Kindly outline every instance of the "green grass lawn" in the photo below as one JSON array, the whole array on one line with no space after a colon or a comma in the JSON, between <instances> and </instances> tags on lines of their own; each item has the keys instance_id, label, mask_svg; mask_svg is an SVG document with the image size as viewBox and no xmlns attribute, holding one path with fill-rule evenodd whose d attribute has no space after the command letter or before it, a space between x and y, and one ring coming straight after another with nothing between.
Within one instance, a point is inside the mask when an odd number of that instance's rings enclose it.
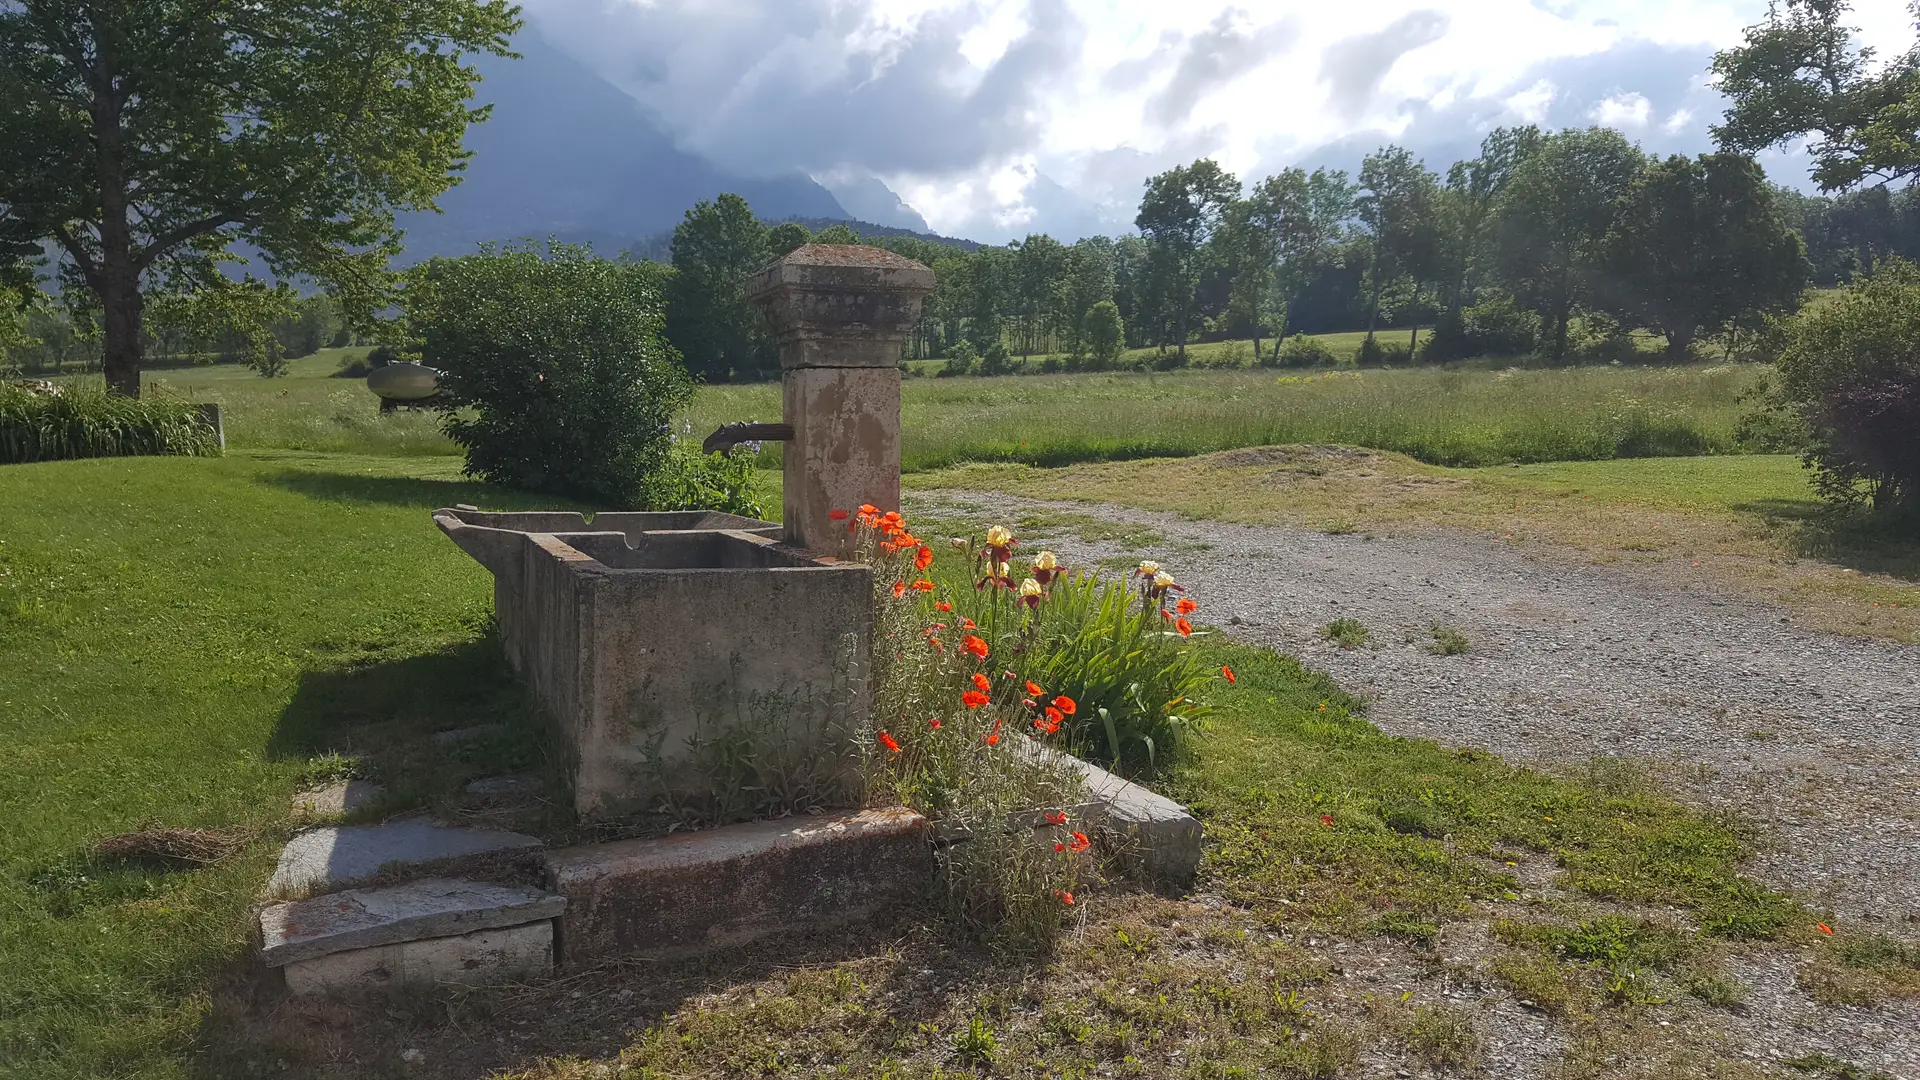
<instances>
[{"instance_id":1,"label":"green grass lawn","mask_svg":"<svg viewBox=\"0 0 1920 1080\"><path fill-rule=\"evenodd\" d=\"M0 468L0 822L0 1074L26 1077L391 1075L400 1048L425 1042L455 1052L471 1035L422 1003L335 1016L331 1045L352 1048L345 1065L285 1029L279 1013L250 1012L249 909L290 826L289 795L354 758L396 790L385 810L448 805L468 777L503 768L543 768L526 697L507 674L489 632L489 577L433 528L427 510L460 501L502 509L554 504L460 481L456 458L241 450L221 459L111 459ZM1343 935L1356 941L1414 939L1489 902L1519 904L1509 914L1556 926L1583 918L1517 901L1501 859L1557 859L1564 883L1591 896L1685 908L1710 932L1771 934L1804 916L1733 874L1741 837L1620 778L1557 779L1374 732L1339 690L1282 657L1224 644L1212 656L1240 673L1216 731L1170 785L1206 816L1214 843L1204 887L1239 904L1236 924ZM1213 960L1110 945L1133 900L1091 910L1099 951L1068 950L1052 1004L1088 1016L1107 1035L1149 1024L1203 1032L1225 1059L1256 1067L1283 1031L1334 1031L1291 1007L1262 1006L1241 1023L1200 1007ZM902 1037L941 1052L995 994L977 954L943 946L890 955L882 944L851 963L925 963L952 972L930 1028L876 1029L848 1044L839 1020L738 1028L706 1049L670 1038L677 1027L733 1008L665 1004L633 1026L659 1025L662 1075L745 1075L751 1048L774 1035L790 1046L839 1045L858 1061L881 1062ZM245 841L239 853L209 868L170 869L102 863L88 848L105 835L156 825L216 829ZM432 749L430 731L493 720L511 723L510 737L465 757ZM1176 1009L1143 1018L1113 994L1152 971L1177 980ZM602 972L647 997L688 981L725 979L725 967ZM1108 1067L1133 1054L1169 1069L1175 1041L1118 1039L1070 1051ZM571 1009L539 1006L529 1019L554 1054L607 1032L572 1026ZM1052 1054L1039 1013L994 1021L1005 1046ZM1602 1001L1610 972L1571 965L1551 975L1572 999ZM1332 1010L1342 1007L1323 976L1300 975L1289 987ZM1271 956L1236 928L1234 963ZM1648 978L1680 978L1655 964Z\"/></svg>"}]
</instances>

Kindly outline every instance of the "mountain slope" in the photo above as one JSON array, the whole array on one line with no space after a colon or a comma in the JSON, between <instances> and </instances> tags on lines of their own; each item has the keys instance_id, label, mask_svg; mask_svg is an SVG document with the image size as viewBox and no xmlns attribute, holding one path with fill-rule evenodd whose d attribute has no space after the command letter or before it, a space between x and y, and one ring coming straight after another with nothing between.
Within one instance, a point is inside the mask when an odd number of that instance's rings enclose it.
<instances>
[{"instance_id":1,"label":"mountain slope","mask_svg":"<svg viewBox=\"0 0 1920 1080\"><path fill-rule=\"evenodd\" d=\"M546 237L593 242L611 253L635 239L671 229L694 203L728 190L744 196L762 218L850 218L828 190L801 174L769 178L740 177L678 149L633 99L551 46L529 27L513 43L521 59L482 58L476 62L485 80L476 88L476 102L494 105L490 119L467 129L466 146L474 153L461 182L439 200L443 213L403 215L409 263L435 254L464 254L480 241Z\"/></svg>"}]
</instances>

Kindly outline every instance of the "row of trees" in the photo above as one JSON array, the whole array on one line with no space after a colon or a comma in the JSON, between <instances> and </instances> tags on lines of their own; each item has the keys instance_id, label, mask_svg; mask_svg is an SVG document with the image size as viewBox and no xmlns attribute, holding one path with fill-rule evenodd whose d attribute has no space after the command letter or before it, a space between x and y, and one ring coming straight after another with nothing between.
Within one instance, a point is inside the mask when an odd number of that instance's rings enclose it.
<instances>
[{"instance_id":1,"label":"row of trees","mask_svg":"<svg viewBox=\"0 0 1920 1080\"><path fill-rule=\"evenodd\" d=\"M1436 326L1432 348L1444 356L1531 348L1536 334L1551 361L1565 360L1575 321L1593 315L1617 331L1644 329L1664 336L1674 357L1684 357L1698 337L1756 324L1763 315L1793 309L1812 272L1785 211L1815 205L1805 198L1784 205L1751 158L1729 153L1652 160L1615 131L1599 128L1548 133L1529 127L1492 131L1477 156L1438 175L1399 146L1367 156L1355 178L1338 171L1289 169L1246 188L1211 159L1175 168L1147 181L1132 237L1092 237L1067 246L1044 234L970 252L911 237L883 237L869 241L930 264L939 283L909 354L977 356L988 374L1007 356L1063 353L1079 364L1096 363L1116 312L1125 345L1171 350L1176 363L1191 340L1252 337L1255 353L1290 332L1377 328L1392 323ZM774 362L737 283L752 269L806 236L798 225L762 226L739 196L727 195L691 210L671 241L675 280L668 331L695 373L712 380L755 378L772 372Z\"/></svg>"}]
</instances>

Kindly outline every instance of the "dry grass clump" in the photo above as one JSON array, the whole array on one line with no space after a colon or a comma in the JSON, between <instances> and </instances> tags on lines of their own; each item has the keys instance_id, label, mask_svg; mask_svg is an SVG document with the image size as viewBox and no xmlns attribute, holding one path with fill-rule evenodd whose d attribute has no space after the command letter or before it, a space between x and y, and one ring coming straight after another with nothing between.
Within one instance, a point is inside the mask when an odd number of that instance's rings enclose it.
<instances>
[{"instance_id":1,"label":"dry grass clump","mask_svg":"<svg viewBox=\"0 0 1920 1080\"><path fill-rule=\"evenodd\" d=\"M93 848L94 855L102 860L188 867L212 865L246 845L247 837L236 832L204 829L152 827L106 838L96 843Z\"/></svg>"}]
</instances>

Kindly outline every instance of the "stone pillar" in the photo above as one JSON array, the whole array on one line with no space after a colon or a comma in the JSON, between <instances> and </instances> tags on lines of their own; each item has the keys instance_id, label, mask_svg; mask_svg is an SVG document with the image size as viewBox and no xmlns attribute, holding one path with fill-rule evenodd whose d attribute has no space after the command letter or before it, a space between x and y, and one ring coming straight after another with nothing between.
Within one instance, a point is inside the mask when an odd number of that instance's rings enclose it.
<instances>
[{"instance_id":1,"label":"stone pillar","mask_svg":"<svg viewBox=\"0 0 1920 1080\"><path fill-rule=\"evenodd\" d=\"M870 504L887 511L900 506L900 351L935 283L932 271L922 264L875 247L806 244L748 280L747 293L765 312L780 352L783 371L783 419L794 431L784 448L783 526L786 541L824 554L845 556L851 548L845 524L829 520L830 511Z\"/></svg>"}]
</instances>

